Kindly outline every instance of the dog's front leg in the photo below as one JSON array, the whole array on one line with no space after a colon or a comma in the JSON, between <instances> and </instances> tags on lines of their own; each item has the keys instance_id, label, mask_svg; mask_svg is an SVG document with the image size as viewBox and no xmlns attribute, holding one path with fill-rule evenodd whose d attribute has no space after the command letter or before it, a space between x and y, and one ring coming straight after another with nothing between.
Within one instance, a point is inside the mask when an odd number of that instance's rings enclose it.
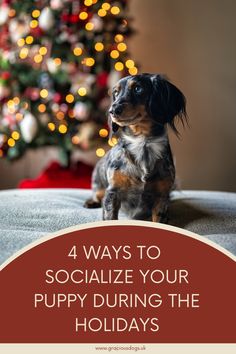
<instances>
[{"instance_id":1,"label":"dog's front leg","mask_svg":"<svg viewBox=\"0 0 236 354\"><path fill-rule=\"evenodd\" d=\"M118 215L121 203L119 195L119 190L116 188L108 188L106 191L103 201L103 220L116 220L118 219Z\"/></svg>"}]
</instances>

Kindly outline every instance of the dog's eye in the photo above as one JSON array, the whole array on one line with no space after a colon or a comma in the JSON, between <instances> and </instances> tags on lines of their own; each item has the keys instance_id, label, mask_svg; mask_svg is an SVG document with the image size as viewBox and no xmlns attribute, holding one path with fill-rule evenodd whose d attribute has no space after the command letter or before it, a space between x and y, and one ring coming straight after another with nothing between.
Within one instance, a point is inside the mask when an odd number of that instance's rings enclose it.
<instances>
[{"instance_id":1,"label":"dog's eye","mask_svg":"<svg viewBox=\"0 0 236 354\"><path fill-rule=\"evenodd\" d=\"M143 88L142 87L137 85L137 86L134 87L134 92L137 94L141 94L143 92Z\"/></svg>"},{"instance_id":2,"label":"dog's eye","mask_svg":"<svg viewBox=\"0 0 236 354\"><path fill-rule=\"evenodd\" d=\"M116 98L118 96L119 92L116 90L113 91L113 96Z\"/></svg>"}]
</instances>

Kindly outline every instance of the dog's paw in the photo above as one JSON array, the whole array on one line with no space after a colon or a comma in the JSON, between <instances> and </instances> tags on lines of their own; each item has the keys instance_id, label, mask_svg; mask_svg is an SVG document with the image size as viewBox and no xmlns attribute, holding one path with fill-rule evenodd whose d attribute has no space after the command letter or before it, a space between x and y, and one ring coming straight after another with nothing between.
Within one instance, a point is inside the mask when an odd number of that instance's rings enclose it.
<instances>
[{"instance_id":1,"label":"dog's paw","mask_svg":"<svg viewBox=\"0 0 236 354\"><path fill-rule=\"evenodd\" d=\"M99 208L101 207L101 203L93 200L94 199L89 199L85 201L84 206L86 208Z\"/></svg>"}]
</instances>

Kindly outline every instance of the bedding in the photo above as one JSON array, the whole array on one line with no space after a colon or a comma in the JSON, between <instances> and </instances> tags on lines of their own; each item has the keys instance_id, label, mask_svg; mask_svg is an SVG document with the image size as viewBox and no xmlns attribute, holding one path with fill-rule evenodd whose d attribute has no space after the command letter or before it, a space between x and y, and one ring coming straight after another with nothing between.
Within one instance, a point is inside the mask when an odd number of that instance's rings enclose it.
<instances>
[{"instance_id":1,"label":"bedding","mask_svg":"<svg viewBox=\"0 0 236 354\"><path fill-rule=\"evenodd\" d=\"M102 215L101 209L87 209L83 208L83 203L91 194L91 190L73 189L26 189L19 190L5 190L0 192L0 263L28 244L50 233L75 225L96 221L101 221ZM208 238L222 246L234 254L236 254L236 193L200 191L189 191L177 191L173 193L170 208L170 217L169 224L189 230ZM124 214L121 218L125 218Z\"/></svg>"}]
</instances>

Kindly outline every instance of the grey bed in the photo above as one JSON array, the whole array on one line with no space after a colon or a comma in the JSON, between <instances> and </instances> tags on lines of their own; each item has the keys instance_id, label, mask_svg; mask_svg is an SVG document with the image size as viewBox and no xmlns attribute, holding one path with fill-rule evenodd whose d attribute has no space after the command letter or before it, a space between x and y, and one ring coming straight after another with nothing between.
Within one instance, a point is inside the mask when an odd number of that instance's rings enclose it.
<instances>
[{"instance_id":1,"label":"grey bed","mask_svg":"<svg viewBox=\"0 0 236 354\"><path fill-rule=\"evenodd\" d=\"M26 190L8 190L0 192L0 264L4 261L18 250L35 240L43 236L67 227L89 222L101 220L101 209L86 209L82 207L85 200L92 193L88 190L70 189L40 189ZM170 224L176 226L183 228L207 237L229 250L236 255L236 194L232 193L196 191L173 192L170 213Z\"/></svg>"}]
</instances>

